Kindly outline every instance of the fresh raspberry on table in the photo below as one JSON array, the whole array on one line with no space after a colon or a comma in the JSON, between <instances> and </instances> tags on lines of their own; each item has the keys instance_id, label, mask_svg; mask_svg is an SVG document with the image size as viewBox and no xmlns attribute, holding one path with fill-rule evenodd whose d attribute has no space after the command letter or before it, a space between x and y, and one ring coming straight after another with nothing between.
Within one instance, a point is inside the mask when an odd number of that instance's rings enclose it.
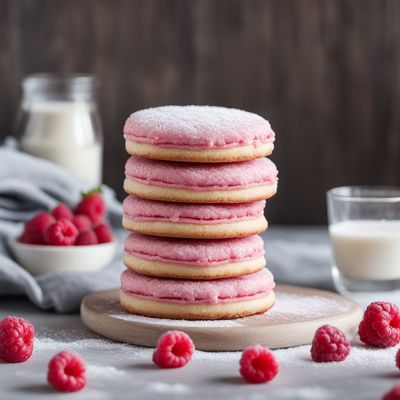
<instances>
[{"instance_id":1,"label":"fresh raspberry on table","mask_svg":"<svg viewBox=\"0 0 400 400\"><path fill-rule=\"evenodd\" d=\"M382 399L383 400L400 400L400 384L395 384L390 391L386 393Z\"/></svg>"},{"instance_id":2,"label":"fresh raspberry on table","mask_svg":"<svg viewBox=\"0 0 400 400\"><path fill-rule=\"evenodd\" d=\"M279 365L274 355L269 349L259 345L254 345L246 348L243 352L240 361L240 373L244 380L250 383L262 383L273 380L279 371Z\"/></svg>"},{"instance_id":3,"label":"fresh raspberry on table","mask_svg":"<svg viewBox=\"0 0 400 400\"><path fill-rule=\"evenodd\" d=\"M66 351L62 351L53 357L48 364L48 370L47 379L49 384L59 391L66 392L75 392L80 390L85 387L87 382L85 365L83 361L77 354Z\"/></svg>"},{"instance_id":4,"label":"fresh raspberry on table","mask_svg":"<svg viewBox=\"0 0 400 400\"><path fill-rule=\"evenodd\" d=\"M55 222L55 218L48 212L40 212L30 220L25 223L25 227L24 232L20 240L24 243L37 244L44 244L44 235L49 226Z\"/></svg>"},{"instance_id":5,"label":"fresh raspberry on table","mask_svg":"<svg viewBox=\"0 0 400 400\"><path fill-rule=\"evenodd\" d=\"M66 204L60 203L52 210L52 214L56 220L63 218L71 220L73 219L74 215L72 211Z\"/></svg>"},{"instance_id":6,"label":"fresh raspberry on table","mask_svg":"<svg viewBox=\"0 0 400 400\"><path fill-rule=\"evenodd\" d=\"M30 358L33 350L35 330L33 325L26 320L18 317L8 316L0 322L0 359L5 362L12 363L16 363L23 362Z\"/></svg>"},{"instance_id":7,"label":"fresh raspberry on table","mask_svg":"<svg viewBox=\"0 0 400 400\"><path fill-rule=\"evenodd\" d=\"M92 226L92 223L90 219L86 215L80 214L76 214L72 219L72 221L80 233L81 232L82 232L90 230Z\"/></svg>"},{"instance_id":8,"label":"fresh raspberry on table","mask_svg":"<svg viewBox=\"0 0 400 400\"><path fill-rule=\"evenodd\" d=\"M314 362L337 362L344 361L350 353L350 343L344 333L339 329L331 325L324 325L316 330L311 348L311 356Z\"/></svg>"},{"instance_id":9,"label":"fresh raspberry on table","mask_svg":"<svg viewBox=\"0 0 400 400\"><path fill-rule=\"evenodd\" d=\"M113 240L113 235L110 227L106 224L102 224L98 226L94 229L94 230L96 234L98 243L103 243L112 242Z\"/></svg>"},{"instance_id":10,"label":"fresh raspberry on table","mask_svg":"<svg viewBox=\"0 0 400 400\"><path fill-rule=\"evenodd\" d=\"M85 231L80 233L77 238L75 242L76 247L77 246L88 245L94 245L98 243L97 237L94 231L92 230L88 230L90 231Z\"/></svg>"},{"instance_id":11,"label":"fresh raspberry on table","mask_svg":"<svg viewBox=\"0 0 400 400\"><path fill-rule=\"evenodd\" d=\"M190 337L186 333L179 331L168 331L159 337L156 348L153 354L153 362L158 366L162 368L177 368L182 367L187 364L190 360L194 351L195 347Z\"/></svg>"},{"instance_id":12,"label":"fresh raspberry on table","mask_svg":"<svg viewBox=\"0 0 400 400\"><path fill-rule=\"evenodd\" d=\"M70 246L74 245L74 244L79 232L75 226L70 220L62 218L51 225L49 227L45 233L45 243L49 245L60 246Z\"/></svg>"},{"instance_id":13,"label":"fresh raspberry on table","mask_svg":"<svg viewBox=\"0 0 400 400\"><path fill-rule=\"evenodd\" d=\"M77 206L75 212L77 214L83 214L87 216L94 224L99 224L103 222L105 211L105 203L101 195L99 187L87 193L83 194L83 198Z\"/></svg>"},{"instance_id":14,"label":"fresh raspberry on table","mask_svg":"<svg viewBox=\"0 0 400 400\"><path fill-rule=\"evenodd\" d=\"M358 332L361 341L370 346L379 347L391 347L397 345L400 341L400 314L398 308L394 304L386 302L374 302L368 306L364 313L363 319L360 324Z\"/></svg>"}]
</instances>

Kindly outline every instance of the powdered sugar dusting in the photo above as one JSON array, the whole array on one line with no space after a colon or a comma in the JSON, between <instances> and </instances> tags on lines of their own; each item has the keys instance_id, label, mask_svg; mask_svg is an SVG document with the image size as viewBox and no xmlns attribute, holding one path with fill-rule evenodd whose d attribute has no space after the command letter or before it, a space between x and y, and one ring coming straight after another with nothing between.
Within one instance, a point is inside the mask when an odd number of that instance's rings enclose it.
<instances>
[{"instance_id":1,"label":"powdered sugar dusting","mask_svg":"<svg viewBox=\"0 0 400 400\"><path fill-rule=\"evenodd\" d=\"M168 106L145 109L133 113L127 120L124 127L125 138L141 142L150 143L160 145L170 145L175 147L186 146L211 148L212 147L223 147L231 145L243 145L252 143L272 141L275 137L268 121L256 114L236 109L220 107L194 106Z\"/></svg>"},{"instance_id":2,"label":"powdered sugar dusting","mask_svg":"<svg viewBox=\"0 0 400 400\"><path fill-rule=\"evenodd\" d=\"M98 378L102 379L109 378L114 378L122 376L126 374L126 371L118 369L112 366L104 365L89 365L86 367L88 375L91 378Z\"/></svg>"},{"instance_id":3,"label":"powdered sugar dusting","mask_svg":"<svg viewBox=\"0 0 400 400\"><path fill-rule=\"evenodd\" d=\"M171 383L159 382L155 382L150 385L149 385L147 390L150 392L158 393L162 394L166 393L181 394L185 394L189 392L190 391L190 387L188 385L180 383Z\"/></svg>"},{"instance_id":4,"label":"powdered sugar dusting","mask_svg":"<svg viewBox=\"0 0 400 400\"><path fill-rule=\"evenodd\" d=\"M270 311L268 314L271 318L276 318L276 317L289 320L299 320L319 318L325 317L329 315L336 315L348 311L349 307L346 303L340 302L333 298L328 298L316 295L312 296L302 296L297 294L287 293L280 293L277 297L275 306Z\"/></svg>"},{"instance_id":5,"label":"powdered sugar dusting","mask_svg":"<svg viewBox=\"0 0 400 400\"><path fill-rule=\"evenodd\" d=\"M333 399L337 397L337 395L331 391L319 386L309 386L311 387L297 388L285 388L281 394L281 398L286 399L309 400L324 400Z\"/></svg>"},{"instance_id":6,"label":"powdered sugar dusting","mask_svg":"<svg viewBox=\"0 0 400 400\"><path fill-rule=\"evenodd\" d=\"M264 321L267 323L269 319L275 319L295 321L302 321L310 319L324 318L328 316L337 315L344 312L349 311L349 304L338 301L334 298L328 298L320 296L308 296L282 292L278 292L275 306L267 313L250 317L230 320L214 320L194 321L165 319L153 318L126 313L122 310L117 314L112 314L113 317L127 321L138 323L150 324L173 327L177 329L181 327L182 329L186 328L199 327L212 328L239 327L246 326L246 321L250 318L254 321Z\"/></svg>"},{"instance_id":7,"label":"powdered sugar dusting","mask_svg":"<svg viewBox=\"0 0 400 400\"><path fill-rule=\"evenodd\" d=\"M55 352L64 349L75 351L85 360L89 384L82 398L98 399L114 397L123 398L128 394L138 398L155 398L161 395L167 399L192 397L197 398L246 398L254 400L269 398L309 400L328 400L340 397L347 398L381 398L381 394L388 390L399 374L395 364L395 355L398 348L370 349L353 340L349 357L342 363L316 363L311 360L309 345L273 351L281 367L280 376L270 385L257 388L242 384L237 370L241 352L213 352L195 351L190 367L177 371L160 370L154 367L151 360L153 349L118 343L95 337L83 338L77 334L68 335L67 330L62 333L63 339L39 336L35 342L34 364L29 362L7 367L7 371L11 371L10 380L14 376L22 386L26 385L29 389L43 386L43 368L35 368L35 365L45 365ZM366 386L354 397L354 383L358 381ZM33 383L25 384L27 380ZM80 335L86 334L82 330Z\"/></svg>"},{"instance_id":8,"label":"powdered sugar dusting","mask_svg":"<svg viewBox=\"0 0 400 400\"><path fill-rule=\"evenodd\" d=\"M363 368L368 369L372 366L378 368L395 367L395 357L397 350L395 347L382 349L370 348L353 342L350 351L348 358L342 363L316 363L311 360L310 353L310 346L301 346L293 348L274 350L275 355L283 367L301 366L303 368L324 368L331 369L335 367L340 368L344 366L348 368Z\"/></svg>"},{"instance_id":9,"label":"powdered sugar dusting","mask_svg":"<svg viewBox=\"0 0 400 400\"><path fill-rule=\"evenodd\" d=\"M130 344L114 342L110 340L93 338L87 338L72 340L57 339L45 337L35 338L34 347L35 351L48 351L54 353L65 350L80 353L84 351L93 351L97 353L117 354L121 352L125 353L128 351L131 356L135 356L137 357L146 354L148 350L145 348L130 345ZM93 372L98 372L98 368L94 367Z\"/></svg>"},{"instance_id":10,"label":"powdered sugar dusting","mask_svg":"<svg viewBox=\"0 0 400 400\"><path fill-rule=\"evenodd\" d=\"M353 340L351 348L350 354L344 363L316 363L311 360L310 353L310 346L308 345L291 348L274 350L274 354L277 358L282 367L290 367L299 366L303 368L325 368L329 369L346 365L347 368L363 368L368 369L372 366L376 368L384 368L391 367L395 368L395 356L398 349L395 347L379 349L373 348L369 348L361 344L357 340ZM132 362L136 360L148 360L150 365L153 348L146 348L124 343L115 342L99 338L83 339L76 339L72 341L57 340L50 338L39 337L35 339L34 349L35 353L48 352L53 353L64 350L74 351L80 354L85 354L92 352L95 354L108 354L116 357L120 354L127 355ZM193 360L222 361L236 362L240 360L241 352L209 352L196 350L193 356ZM94 376L119 376L126 373L126 371L109 365L87 364L88 373ZM189 322L214 322L212 321L186 321Z\"/></svg>"}]
</instances>

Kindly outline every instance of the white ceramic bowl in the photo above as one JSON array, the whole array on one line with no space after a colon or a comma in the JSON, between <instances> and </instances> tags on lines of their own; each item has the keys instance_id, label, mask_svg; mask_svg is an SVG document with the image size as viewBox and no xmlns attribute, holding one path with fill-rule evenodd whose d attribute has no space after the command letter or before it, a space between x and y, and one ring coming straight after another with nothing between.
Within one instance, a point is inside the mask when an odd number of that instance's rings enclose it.
<instances>
[{"instance_id":1,"label":"white ceramic bowl","mask_svg":"<svg viewBox=\"0 0 400 400\"><path fill-rule=\"evenodd\" d=\"M9 242L12 253L18 262L33 275L38 275L50 272L68 271L85 272L97 271L103 268L112 261L116 248L116 241L108 243L94 245L78 246L52 246L25 244L19 242L14 239Z\"/></svg>"}]
</instances>

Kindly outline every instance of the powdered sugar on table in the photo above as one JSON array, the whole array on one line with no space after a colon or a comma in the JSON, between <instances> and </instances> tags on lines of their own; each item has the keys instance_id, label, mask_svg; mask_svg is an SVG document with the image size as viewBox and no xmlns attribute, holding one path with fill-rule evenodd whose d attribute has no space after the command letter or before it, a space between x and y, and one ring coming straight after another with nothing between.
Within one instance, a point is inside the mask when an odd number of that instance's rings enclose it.
<instances>
[{"instance_id":1,"label":"powdered sugar on table","mask_svg":"<svg viewBox=\"0 0 400 400\"><path fill-rule=\"evenodd\" d=\"M313 296L307 297L296 294L288 293L281 293L277 298L275 306L268 312L264 315L250 317L253 319L269 317L274 318L278 318L288 320L301 320L313 318L323 318L327 313L342 312L347 312L348 306L333 299L317 296ZM127 321L146 323L152 323L156 325L160 325L180 327L219 327L223 328L230 327L242 327L246 319L223 320L211 321L213 320L197 321L177 320L153 318L125 313L122 309L120 313L113 315L114 316Z\"/></svg>"}]
</instances>

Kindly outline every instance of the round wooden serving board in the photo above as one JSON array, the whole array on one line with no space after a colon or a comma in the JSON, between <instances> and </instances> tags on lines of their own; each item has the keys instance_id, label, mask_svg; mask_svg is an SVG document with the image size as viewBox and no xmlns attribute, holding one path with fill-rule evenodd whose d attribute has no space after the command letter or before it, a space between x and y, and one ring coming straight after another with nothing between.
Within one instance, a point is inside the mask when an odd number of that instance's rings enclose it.
<instances>
[{"instance_id":1,"label":"round wooden serving board","mask_svg":"<svg viewBox=\"0 0 400 400\"><path fill-rule=\"evenodd\" d=\"M205 321L194 321L151 318L127 313L120 306L118 297L119 289L98 292L88 295L83 299L81 306L81 317L86 326L92 330L108 338L133 344L154 347L160 335L169 330L182 330L189 334L193 340L197 349L215 351L228 351L243 350L247 345L260 344L272 349L289 347L311 343L316 329L320 326L327 323L337 326L350 336L354 333L361 318L362 313L358 304L335 293L313 289L290 286L278 285L275 290L276 296L276 304L269 312L259 315L231 320Z\"/></svg>"}]
</instances>

